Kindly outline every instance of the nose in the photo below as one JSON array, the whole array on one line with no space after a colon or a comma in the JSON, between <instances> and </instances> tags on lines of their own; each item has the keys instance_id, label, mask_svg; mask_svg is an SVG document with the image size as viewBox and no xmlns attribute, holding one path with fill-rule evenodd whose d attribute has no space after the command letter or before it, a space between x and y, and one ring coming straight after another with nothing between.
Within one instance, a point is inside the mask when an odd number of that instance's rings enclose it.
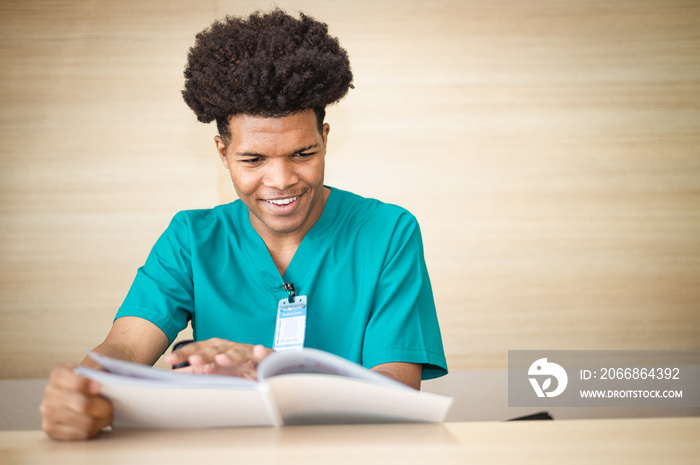
<instances>
[{"instance_id":1,"label":"nose","mask_svg":"<svg viewBox=\"0 0 700 465\"><path fill-rule=\"evenodd\" d=\"M299 179L294 168L293 163L286 159L270 159L266 167L266 171L263 180L264 186L283 191L298 183Z\"/></svg>"}]
</instances>

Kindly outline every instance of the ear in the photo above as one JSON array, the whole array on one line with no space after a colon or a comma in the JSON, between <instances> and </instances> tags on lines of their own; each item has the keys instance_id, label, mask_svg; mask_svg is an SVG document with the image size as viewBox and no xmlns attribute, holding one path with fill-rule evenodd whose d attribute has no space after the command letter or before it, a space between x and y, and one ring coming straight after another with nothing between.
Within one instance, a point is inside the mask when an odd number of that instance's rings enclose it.
<instances>
[{"instance_id":1,"label":"ear","mask_svg":"<svg viewBox=\"0 0 700 465\"><path fill-rule=\"evenodd\" d=\"M322 136L324 145L324 149L327 145L328 137L328 135L330 131L330 126L328 123L324 123L322 130Z\"/></svg>"},{"instance_id":2,"label":"ear","mask_svg":"<svg viewBox=\"0 0 700 465\"><path fill-rule=\"evenodd\" d=\"M223 164L227 169L229 168L228 164L228 160L226 154L227 148L221 136L217 135L214 140L216 145L217 151Z\"/></svg>"}]
</instances>

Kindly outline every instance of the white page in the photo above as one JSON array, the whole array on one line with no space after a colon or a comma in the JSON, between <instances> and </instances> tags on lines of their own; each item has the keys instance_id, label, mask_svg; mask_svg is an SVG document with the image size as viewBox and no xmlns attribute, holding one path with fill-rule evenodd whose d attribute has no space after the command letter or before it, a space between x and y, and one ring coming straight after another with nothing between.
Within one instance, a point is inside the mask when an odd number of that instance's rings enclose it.
<instances>
[{"instance_id":1,"label":"white page","mask_svg":"<svg viewBox=\"0 0 700 465\"><path fill-rule=\"evenodd\" d=\"M275 426L281 424L268 384L232 377L205 375L189 375L166 372L158 374L156 379L111 373L79 366L75 371L79 374L98 381L102 386L100 393L111 401L114 407L114 427L159 428L188 428L230 426ZM124 362L118 362L119 369L124 368ZM134 367L128 367L127 372L133 373ZM174 375L174 382L169 381L170 375ZM144 375L144 370L138 368L138 372ZM115 366L113 358L108 364ZM164 371L145 367L147 370Z\"/></svg>"},{"instance_id":2,"label":"white page","mask_svg":"<svg viewBox=\"0 0 700 465\"><path fill-rule=\"evenodd\" d=\"M276 405L285 425L297 424L402 422L443 422L452 402L452 398L416 390L411 388L401 389L384 385L379 385L362 380L318 374L290 374L272 377L268 380Z\"/></svg>"},{"instance_id":3,"label":"white page","mask_svg":"<svg viewBox=\"0 0 700 465\"><path fill-rule=\"evenodd\" d=\"M218 386L216 385L254 389L258 383L251 380L233 376L189 374L171 370L166 370L136 363L115 359L92 351L87 354L108 372L125 376L136 379L150 380L152 382L166 382L171 385L182 385L186 386L195 385Z\"/></svg>"},{"instance_id":4,"label":"white page","mask_svg":"<svg viewBox=\"0 0 700 465\"><path fill-rule=\"evenodd\" d=\"M274 353L265 358L261 363L258 370L259 379L266 380L275 376L304 373L333 375L364 380L377 384L400 389L412 389L404 384L382 375L371 371L364 367L335 355L320 350L306 348L297 352Z\"/></svg>"}]
</instances>

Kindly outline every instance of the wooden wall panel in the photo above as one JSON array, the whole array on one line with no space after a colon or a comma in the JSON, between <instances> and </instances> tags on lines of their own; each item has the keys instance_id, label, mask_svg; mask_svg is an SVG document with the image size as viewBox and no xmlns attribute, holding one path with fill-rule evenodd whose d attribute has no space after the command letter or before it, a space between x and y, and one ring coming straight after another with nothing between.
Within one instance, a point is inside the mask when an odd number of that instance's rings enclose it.
<instances>
[{"instance_id":1,"label":"wooden wall panel","mask_svg":"<svg viewBox=\"0 0 700 465\"><path fill-rule=\"evenodd\" d=\"M343 102L329 109L330 136L326 183L405 206L420 219L450 368L504 367L508 349L700 349L700 6L694 1L440 1L278 1L284 9L306 11L325 22L349 51L357 85ZM50 2L33 0L0 4L0 295L0 377L39 377L58 361L77 358L103 337L136 269L175 211L229 201L234 194L213 150L214 126L199 125L179 97L184 59L195 33L217 16L269 8L267 1Z\"/></svg>"},{"instance_id":2,"label":"wooden wall panel","mask_svg":"<svg viewBox=\"0 0 700 465\"><path fill-rule=\"evenodd\" d=\"M162 0L145 2L91 1L9 1L0 3L0 121L0 372L3 377L46 376L49 367L61 359L80 359L86 350L102 340L133 277L156 239L177 210L218 202L218 177L212 137L180 101L182 65L194 34L207 25L216 14L209 2Z\"/></svg>"}]
</instances>

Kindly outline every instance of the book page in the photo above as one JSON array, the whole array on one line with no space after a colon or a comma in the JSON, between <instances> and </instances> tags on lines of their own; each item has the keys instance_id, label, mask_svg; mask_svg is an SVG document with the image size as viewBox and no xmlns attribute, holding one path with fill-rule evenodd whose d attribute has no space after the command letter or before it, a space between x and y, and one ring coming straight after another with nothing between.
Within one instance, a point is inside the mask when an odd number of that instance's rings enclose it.
<instances>
[{"instance_id":1,"label":"book page","mask_svg":"<svg viewBox=\"0 0 700 465\"><path fill-rule=\"evenodd\" d=\"M306 374L290 374L272 377L268 380L276 405L285 425L405 422L443 422L452 402L452 398L415 390L411 388L403 389L375 384L359 379L308 373Z\"/></svg>"},{"instance_id":2,"label":"book page","mask_svg":"<svg viewBox=\"0 0 700 465\"><path fill-rule=\"evenodd\" d=\"M152 382L162 382L167 383L172 386L191 386L195 385L214 386L227 386L231 387L255 389L257 383L251 380L233 376L213 375L203 375L179 372L172 370L168 370L116 359L92 351L87 354L108 372L134 379L148 380ZM79 367L80 371L84 367Z\"/></svg>"},{"instance_id":3,"label":"book page","mask_svg":"<svg viewBox=\"0 0 700 465\"><path fill-rule=\"evenodd\" d=\"M114 407L114 427L145 428L188 428L234 426L275 426L280 424L279 416L271 398L269 386L262 384L253 389L237 389L229 387L175 386L160 382L153 383L147 380L130 378L87 368L83 368L80 373L102 383L101 393L111 401Z\"/></svg>"},{"instance_id":4,"label":"book page","mask_svg":"<svg viewBox=\"0 0 700 465\"><path fill-rule=\"evenodd\" d=\"M101 394L110 400L114 407L114 427L149 428L187 428L233 426L278 426L281 421L267 384L230 376L184 374L113 359L105 356L91 354L105 369L115 370L115 373L92 369L82 366L76 367L76 373L101 383Z\"/></svg>"},{"instance_id":5,"label":"book page","mask_svg":"<svg viewBox=\"0 0 700 465\"><path fill-rule=\"evenodd\" d=\"M292 374L324 374L364 380L381 385L401 389L412 389L399 382L377 373L373 372L362 366L327 352L309 348L296 352L273 353L266 357L261 363L258 369L258 379L269 381L270 377Z\"/></svg>"}]
</instances>

